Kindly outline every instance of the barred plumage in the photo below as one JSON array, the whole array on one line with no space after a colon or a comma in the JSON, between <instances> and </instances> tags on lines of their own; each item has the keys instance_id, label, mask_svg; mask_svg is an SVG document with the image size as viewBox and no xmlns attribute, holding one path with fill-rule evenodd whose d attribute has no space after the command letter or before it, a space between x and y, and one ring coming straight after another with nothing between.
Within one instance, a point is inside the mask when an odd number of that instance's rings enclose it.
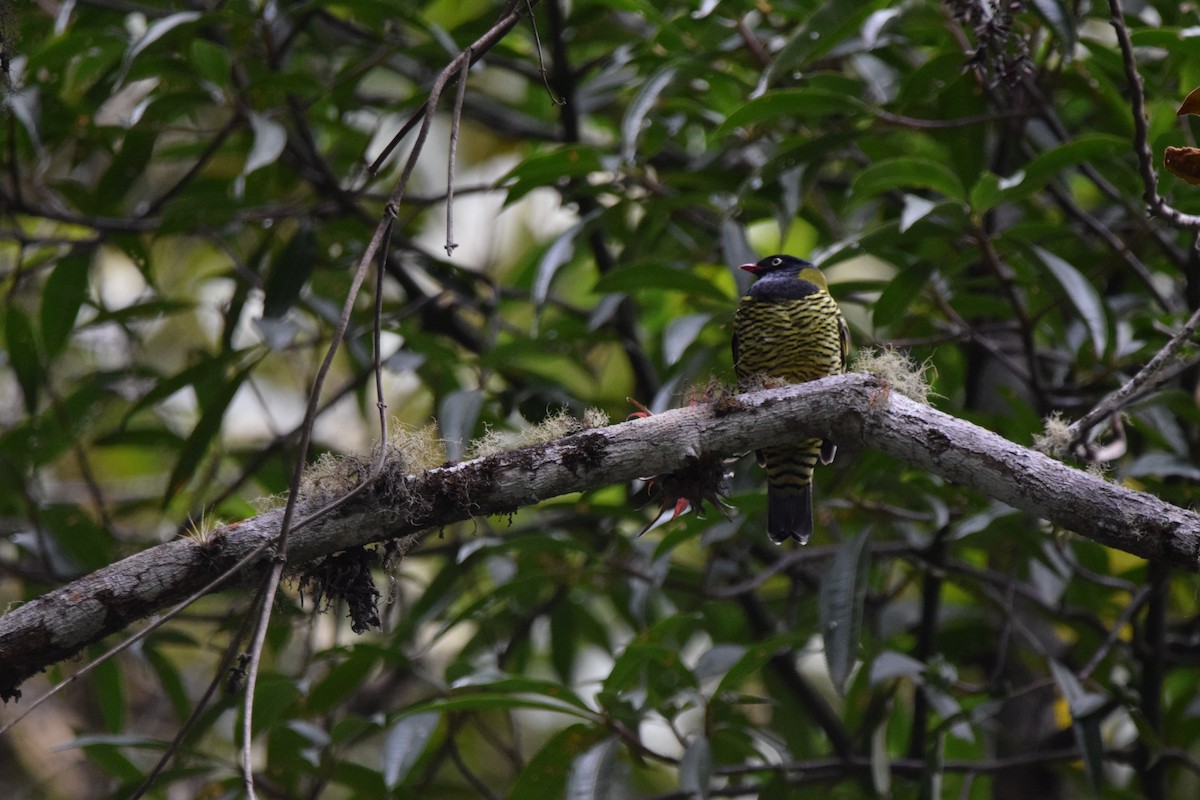
<instances>
[{"instance_id":1,"label":"barred plumage","mask_svg":"<svg viewBox=\"0 0 1200 800\"><path fill-rule=\"evenodd\" d=\"M844 372L848 345L848 332L838 305L828 293L825 277L812 263L787 255L775 255L741 267L759 278L742 297L734 318L733 355L737 377L747 388L764 380L795 383L813 380ZM805 544L813 529L811 477L818 458L824 463L832 461L836 448L831 442L813 438L794 445L764 448L756 453L768 476L768 534L776 544L791 538Z\"/></svg>"}]
</instances>

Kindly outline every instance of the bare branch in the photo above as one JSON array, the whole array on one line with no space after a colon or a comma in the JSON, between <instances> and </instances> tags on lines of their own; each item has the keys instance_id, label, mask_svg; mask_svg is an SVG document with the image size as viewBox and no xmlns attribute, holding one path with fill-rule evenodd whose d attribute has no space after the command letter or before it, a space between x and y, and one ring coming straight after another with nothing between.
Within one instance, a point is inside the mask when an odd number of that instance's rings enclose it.
<instances>
[{"instance_id":1,"label":"bare branch","mask_svg":"<svg viewBox=\"0 0 1200 800\"><path fill-rule=\"evenodd\" d=\"M409 475L403 464L389 463L381 476L344 505L293 531L288 560L295 565L352 547L398 538L411 547L425 531L477 516L504 514L547 498L677 470L698 459L747 452L763 445L819 436L850 446L870 448L978 491L1100 543L1192 572L1200 572L1200 516L1146 494L1104 481L974 425L898 395L874 377L854 373L805 384L726 398L718 404L695 405L612 426L590 430L542 445ZM263 549L237 582L243 585L263 575L272 558L268 544L278 532L283 511L277 509L217 531L204 543L181 539L146 550L19 607L0 618L0 698L15 697L24 678L106 636L183 599L248 554ZM301 501L301 513L323 505L319 498Z\"/></svg>"}]
</instances>

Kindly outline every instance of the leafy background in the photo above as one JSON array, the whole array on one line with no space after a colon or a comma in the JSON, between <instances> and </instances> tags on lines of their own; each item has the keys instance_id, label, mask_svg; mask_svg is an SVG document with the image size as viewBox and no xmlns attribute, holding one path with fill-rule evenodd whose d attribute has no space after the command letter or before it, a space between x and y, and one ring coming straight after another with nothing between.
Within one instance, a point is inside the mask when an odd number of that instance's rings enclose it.
<instances>
[{"instance_id":1,"label":"leafy background","mask_svg":"<svg viewBox=\"0 0 1200 800\"><path fill-rule=\"evenodd\" d=\"M727 341L745 259L784 250L822 262L859 347L893 344L930 366L938 406L1028 445L1053 411L1075 419L1149 360L1200 302L1195 235L1146 216L1133 148L1129 90L1106 7L1055 2L652 3L633 0L544 1L471 71L458 139L453 256L444 252L449 113L439 116L399 216L383 289L385 400L416 462L463 457L479 437L544 436L593 407L622 420L633 397L660 411L732 380ZM383 630L355 636L341 600L318 616L294 577L273 618L254 714L260 794L275 797L786 797L820 785L840 796L1185 796L1197 790L1196 581L1071 535L869 451L845 452L817 477L819 535L806 549L775 548L765 540L762 474L743 458L728 487L734 514L689 515L637 537L652 515L643 487L612 486L440 531L402 561L377 570ZM0 600L16 604L152 544L248 516L285 493L303 406L353 270L405 160L394 156L374 175L366 168L426 98L433 75L494 23L501 6L487 2L176 3L82 0L26 4L0 15L7 60L0 249L4 354L0 392ZM12 797L128 797L191 712L249 606L248 592L214 595L70 689L0 741L0 767ZM1186 507L1199 477L1195 366L1129 408L1121 429L1095 443L1109 476ZM1152 152L1193 140L1174 108L1200 80L1194 8L1132 2L1127 19L1146 88ZM366 451L374 438L370 291L361 296L315 428L319 452ZM225 685L149 795L227 797L239 790L238 687ZM1194 191L1165 174L1159 188L1179 210L1200 212ZM73 671L68 663L25 685L27 698ZM436 419L441 445L419 431Z\"/></svg>"}]
</instances>

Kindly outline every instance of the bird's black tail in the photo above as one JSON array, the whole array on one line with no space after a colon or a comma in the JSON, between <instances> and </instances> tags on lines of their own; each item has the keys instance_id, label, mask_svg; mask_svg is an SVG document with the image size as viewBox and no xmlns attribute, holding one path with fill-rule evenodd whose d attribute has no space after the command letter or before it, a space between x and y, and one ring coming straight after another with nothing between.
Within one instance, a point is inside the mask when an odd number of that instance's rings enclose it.
<instances>
[{"instance_id":1,"label":"bird's black tail","mask_svg":"<svg viewBox=\"0 0 1200 800\"><path fill-rule=\"evenodd\" d=\"M807 543L813 531L812 487L811 483L796 487L768 486L767 530L773 543L780 544L790 538L802 545Z\"/></svg>"}]
</instances>

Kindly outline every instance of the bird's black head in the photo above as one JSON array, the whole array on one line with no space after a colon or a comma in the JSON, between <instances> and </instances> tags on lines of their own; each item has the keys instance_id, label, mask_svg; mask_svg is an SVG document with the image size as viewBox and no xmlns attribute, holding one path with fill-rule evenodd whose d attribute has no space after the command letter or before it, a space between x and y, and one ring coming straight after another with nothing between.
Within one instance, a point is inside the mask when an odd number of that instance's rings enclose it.
<instances>
[{"instance_id":1,"label":"bird's black head","mask_svg":"<svg viewBox=\"0 0 1200 800\"><path fill-rule=\"evenodd\" d=\"M797 273L803 269L815 269L815 265L803 259L783 254L777 254L762 259L756 263L742 264L739 268L760 277L774 273Z\"/></svg>"}]
</instances>

